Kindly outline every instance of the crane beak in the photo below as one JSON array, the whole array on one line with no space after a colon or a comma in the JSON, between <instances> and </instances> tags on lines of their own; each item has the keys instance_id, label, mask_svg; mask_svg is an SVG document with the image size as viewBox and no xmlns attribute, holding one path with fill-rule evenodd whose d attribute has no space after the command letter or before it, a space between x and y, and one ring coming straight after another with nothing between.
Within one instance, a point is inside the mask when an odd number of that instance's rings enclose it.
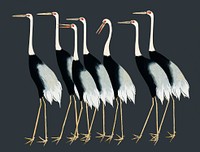
<instances>
[{"instance_id":1,"label":"crane beak","mask_svg":"<svg viewBox=\"0 0 200 152\"><path fill-rule=\"evenodd\" d=\"M26 17L26 14L19 14L17 15L12 15L12 17Z\"/></svg>"},{"instance_id":2,"label":"crane beak","mask_svg":"<svg viewBox=\"0 0 200 152\"><path fill-rule=\"evenodd\" d=\"M37 13L38 16L48 16L53 15L52 12L48 12L44 13Z\"/></svg>"},{"instance_id":3,"label":"crane beak","mask_svg":"<svg viewBox=\"0 0 200 152\"><path fill-rule=\"evenodd\" d=\"M78 21L80 19L78 18L66 18L66 20L73 21Z\"/></svg>"},{"instance_id":4,"label":"crane beak","mask_svg":"<svg viewBox=\"0 0 200 152\"><path fill-rule=\"evenodd\" d=\"M120 22L116 22L119 24L131 24L131 21L122 21Z\"/></svg>"},{"instance_id":5,"label":"crane beak","mask_svg":"<svg viewBox=\"0 0 200 152\"><path fill-rule=\"evenodd\" d=\"M133 12L132 14L142 15L146 15L148 13L144 11L145 12Z\"/></svg>"},{"instance_id":6,"label":"crane beak","mask_svg":"<svg viewBox=\"0 0 200 152\"><path fill-rule=\"evenodd\" d=\"M59 28L71 28L71 24L59 24Z\"/></svg>"},{"instance_id":7,"label":"crane beak","mask_svg":"<svg viewBox=\"0 0 200 152\"><path fill-rule=\"evenodd\" d=\"M103 22L102 23L96 32L96 34L100 34L105 26L107 24Z\"/></svg>"}]
</instances>

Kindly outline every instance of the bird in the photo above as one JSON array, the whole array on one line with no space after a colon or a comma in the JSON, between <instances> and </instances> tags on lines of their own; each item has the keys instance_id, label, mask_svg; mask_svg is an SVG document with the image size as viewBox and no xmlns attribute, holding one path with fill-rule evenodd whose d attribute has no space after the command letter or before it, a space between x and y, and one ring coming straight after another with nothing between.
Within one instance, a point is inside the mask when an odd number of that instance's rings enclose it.
<instances>
[{"instance_id":1,"label":"bird","mask_svg":"<svg viewBox=\"0 0 200 152\"><path fill-rule=\"evenodd\" d=\"M92 76L91 75L82 64L79 59L78 52L78 43L77 41L78 37L77 26L74 24L60 24L60 28L65 28L69 29L69 28L74 30L74 51L72 67L72 76L75 84L79 93L79 100L82 101L83 101L92 108L93 107L94 107L94 111L91 122L89 125L87 120L88 129L88 133L86 134L82 134L85 136L82 138L82 142L83 140L86 144L91 138L91 129L93 125L93 124L97 109L99 108L100 102L100 95L94 80ZM86 111L88 111L88 106L86 106Z\"/></svg>"},{"instance_id":2,"label":"bird","mask_svg":"<svg viewBox=\"0 0 200 152\"><path fill-rule=\"evenodd\" d=\"M136 140L136 143L140 140L143 134L145 128L147 124L155 103L156 109L156 132L155 134L151 133L152 138L151 140L155 145L158 141L161 128L159 125L158 120L158 105L156 95L160 100L163 105L163 103L164 97L168 102L170 99L170 97L172 93L171 87L167 76L163 69L154 61L143 56L141 53L139 46L139 26L137 21L135 20L130 20L132 21L127 21L117 22L120 24L127 24L134 25L135 27L136 34L135 39L135 58L137 66L138 69L145 81L149 88L152 98L152 104L142 129L139 135L134 134L134 138L132 139ZM161 122L162 123L164 119L164 117L163 116Z\"/></svg>"},{"instance_id":3,"label":"bird","mask_svg":"<svg viewBox=\"0 0 200 152\"><path fill-rule=\"evenodd\" d=\"M110 142L113 138L115 128L117 117L119 102L120 100L120 114L121 136L117 134L118 139L117 137L115 140L118 141L118 145L121 143L124 138L123 122L123 118L122 103L123 102L127 103L127 99L128 99L132 102L135 103L135 98L136 90L131 78L124 68L120 65L111 57L110 50L110 43L112 35L112 24L110 20L108 19L103 19L102 23L98 29L96 33L98 34L102 33L101 32L107 23L109 27L109 35L105 44L103 54L103 63L110 77L112 85L113 86L115 99L117 104L116 107L114 120L111 134L106 136L108 141Z\"/></svg>"},{"instance_id":4,"label":"bird","mask_svg":"<svg viewBox=\"0 0 200 152\"><path fill-rule=\"evenodd\" d=\"M59 13L57 12L47 12L43 13L37 13L37 15L42 16L52 16L54 17L56 22L55 25L55 46L57 62L63 79L68 91L69 96L70 100L66 112L62 126L59 136L53 137L52 138L54 143L55 141L57 145L61 139L63 135L64 129L68 116L71 106L73 99L74 103L75 117L76 125L77 127L78 122L78 118L81 116L78 116L76 99L75 94L76 96L75 91L76 87L74 84L72 77L72 64L73 58L71 54L63 49L62 48L60 44L59 37ZM74 141L75 140L79 138L79 133L77 129L76 135L75 133L72 139L70 136L70 139ZM80 110L79 115L82 114L82 101Z\"/></svg>"},{"instance_id":5,"label":"bird","mask_svg":"<svg viewBox=\"0 0 200 152\"><path fill-rule=\"evenodd\" d=\"M180 100L181 94L185 97L189 98L189 84L184 75L177 65L166 57L158 52L156 50L154 46L154 13L151 11L149 10L145 12L134 12L133 14L149 15L151 21L150 32L149 48L149 52L150 58L159 64L163 69L167 75L168 78L172 88L172 92L175 97ZM172 112L173 118L173 133L168 132L168 136L165 137L169 138L171 142L175 137L176 136L175 111L175 101L173 97L174 96L171 96L172 102L172 108L173 108ZM165 110L166 112L169 104L170 103L168 103Z\"/></svg>"},{"instance_id":6,"label":"bird","mask_svg":"<svg viewBox=\"0 0 200 152\"><path fill-rule=\"evenodd\" d=\"M40 140L40 141L37 142L40 143L44 145L45 146L48 141L47 130L47 122L46 105L45 98L51 105L53 101L58 102L61 107L61 104L62 86L60 82L57 78L54 72L37 56L34 51L32 43L33 35L33 18L32 14L29 13L25 14L14 15L11 17L19 17L28 18L30 22L29 44L28 48L29 60L29 68L30 74L36 86L38 91L40 104L39 105L37 116L33 133L31 138L24 137L28 141L25 143L31 146L34 141L40 115L40 112L43 104L44 107L44 115L45 137L43 138L39 136Z\"/></svg>"},{"instance_id":7,"label":"bird","mask_svg":"<svg viewBox=\"0 0 200 152\"><path fill-rule=\"evenodd\" d=\"M103 103L102 106L102 117L103 123L102 121L103 126L102 127L103 129L102 133L97 132L97 133L99 136L95 137L98 138L102 139L100 140L101 142L104 138L106 134L105 129L105 110L106 102L113 106L114 94L113 88L111 83L110 78L103 64L93 55L89 52L87 45L87 25L86 20L84 17L81 17L77 18L67 18L67 20L80 21L83 25L83 53L84 65L85 67L92 76L96 84L98 90L100 94L100 98Z\"/></svg>"}]
</instances>

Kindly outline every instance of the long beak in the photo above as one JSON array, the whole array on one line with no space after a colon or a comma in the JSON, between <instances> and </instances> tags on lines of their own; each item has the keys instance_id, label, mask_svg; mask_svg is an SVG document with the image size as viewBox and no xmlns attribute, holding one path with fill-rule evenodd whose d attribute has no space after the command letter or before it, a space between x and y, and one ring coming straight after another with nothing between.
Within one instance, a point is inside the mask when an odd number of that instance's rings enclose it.
<instances>
[{"instance_id":1,"label":"long beak","mask_svg":"<svg viewBox=\"0 0 200 152\"><path fill-rule=\"evenodd\" d=\"M96 32L96 34L100 34L104 27L105 27L106 23L103 22L100 26Z\"/></svg>"},{"instance_id":2,"label":"long beak","mask_svg":"<svg viewBox=\"0 0 200 152\"><path fill-rule=\"evenodd\" d=\"M78 21L80 19L78 18L66 18L66 20L74 21Z\"/></svg>"},{"instance_id":3,"label":"long beak","mask_svg":"<svg viewBox=\"0 0 200 152\"><path fill-rule=\"evenodd\" d=\"M17 15L12 15L12 17L26 17L26 14L19 14Z\"/></svg>"},{"instance_id":4,"label":"long beak","mask_svg":"<svg viewBox=\"0 0 200 152\"><path fill-rule=\"evenodd\" d=\"M131 24L131 21L122 21L120 22L116 22L119 24Z\"/></svg>"},{"instance_id":5,"label":"long beak","mask_svg":"<svg viewBox=\"0 0 200 152\"><path fill-rule=\"evenodd\" d=\"M71 24L59 24L59 28L71 28Z\"/></svg>"},{"instance_id":6,"label":"long beak","mask_svg":"<svg viewBox=\"0 0 200 152\"><path fill-rule=\"evenodd\" d=\"M143 12L133 12L132 14L144 15L147 14L145 11Z\"/></svg>"},{"instance_id":7,"label":"long beak","mask_svg":"<svg viewBox=\"0 0 200 152\"><path fill-rule=\"evenodd\" d=\"M48 16L52 15L52 12L47 12L45 13L37 13L37 15L42 16Z\"/></svg>"}]
</instances>

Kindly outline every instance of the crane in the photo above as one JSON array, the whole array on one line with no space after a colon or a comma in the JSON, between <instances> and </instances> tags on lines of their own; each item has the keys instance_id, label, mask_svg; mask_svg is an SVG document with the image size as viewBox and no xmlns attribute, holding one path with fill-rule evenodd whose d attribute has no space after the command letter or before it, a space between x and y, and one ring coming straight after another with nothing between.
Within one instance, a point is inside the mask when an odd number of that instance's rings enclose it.
<instances>
[{"instance_id":1,"label":"crane","mask_svg":"<svg viewBox=\"0 0 200 152\"><path fill-rule=\"evenodd\" d=\"M82 64L79 59L78 54L78 46L77 39L78 35L77 30L77 26L74 24L60 24L60 28L70 28L74 30L74 51L72 67L72 76L75 84L79 93L79 97L80 101L84 101L86 104L86 111L88 111L88 104L91 108L93 107L95 108L94 111L90 125L88 115L85 116L87 117L88 133L83 135L85 136L82 138L82 142L83 140L86 144L91 138L91 130L93 125L94 119L96 115L96 112L99 107L100 101L99 102L100 96L100 95L94 80L91 75Z\"/></svg>"},{"instance_id":2,"label":"crane","mask_svg":"<svg viewBox=\"0 0 200 152\"><path fill-rule=\"evenodd\" d=\"M103 129L102 133L97 132L97 134L100 135L95 138L101 138L101 142L104 138L106 133L105 130L105 108L106 102L113 106L114 94L114 93L110 79L108 74L103 64L94 56L90 53L87 47L87 25L86 20L84 17L80 17L78 18L67 18L67 20L77 21L81 21L81 22L83 25L83 53L84 65L85 67L92 76L96 84L98 90L100 94L100 98L103 103L102 106L102 122L103 126L102 127Z\"/></svg>"},{"instance_id":3,"label":"crane","mask_svg":"<svg viewBox=\"0 0 200 152\"><path fill-rule=\"evenodd\" d=\"M59 13L57 12L47 12L43 13L37 13L37 15L42 16L53 16L55 19L55 47L57 62L63 79L67 88L70 100L69 101L68 108L67 108L63 123L62 122L62 127L59 136L53 137L52 138L54 143L55 141L57 145L61 139L63 135L64 129L68 116L71 107L72 101L73 99L74 101L74 105L75 115L76 127L77 125L78 117L79 117L77 113L77 105L76 101L75 92L76 87L74 84L72 77L72 64L73 58L70 53L66 51L61 47L59 39ZM78 139L79 135L78 129L74 139L74 140ZM81 108L79 109L82 109L82 101L81 104Z\"/></svg>"},{"instance_id":4,"label":"crane","mask_svg":"<svg viewBox=\"0 0 200 152\"><path fill-rule=\"evenodd\" d=\"M130 24L135 26L136 33L135 43L135 58L138 69L148 86L152 97L152 104L142 129L139 135L134 135L134 138L132 139L136 140L136 143L140 140L142 136L147 123L154 107L154 103L156 107L156 132L155 134L151 133L152 138L151 141L155 144L157 143L159 139L159 135L161 130L161 126L159 126L158 119L158 105L156 97L157 96L160 100L163 105L163 101L165 97L168 102L169 102L171 93L171 87L168 79L166 74L162 68L154 61L150 59L144 57L141 53L139 46L139 28L138 23L136 20L133 20L129 21L117 22L120 24ZM162 124L164 120L164 114L161 121Z\"/></svg>"},{"instance_id":5,"label":"crane","mask_svg":"<svg viewBox=\"0 0 200 152\"><path fill-rule=\"evenodd\" d=\"M29 13L25 14L13 15L13 17L19 17L28 18L30 22L29 44L28 50L29 58L29 66L30 74L38 90L40 104L39 105L37 116L33 133L31 138L24 137L28 141L25 143L31 145L34 141L40 115L40 112L43 104L44 107L44 117L45 137L43 138L39 136L40 140L38 143L42 143L45 146L48 141L47 126L47 122L46 105L45 98L51 105L53 101L58 102L61 107L61 102L62 88L61 84L57 78L54 72L35 54L32 43L33 35L33 18L32 14Z\"/></svg>"},{"instance_id":6,"label":"crane","mask_svg":"<svg viewBox=\"0 0 200 152\"><path fill-rule=\"evenodd\" d=\"M185 97L189 98L189 84L186 79L184 75L177 65L166 57L158 52L156 50L154 46L154 13L151 11L149 10L145 12L134 12L133 14L149 15L151 21L150 32L149 48L149 52L150 58L159 64L163 69L167 75L169 80L172 87L172 92L175 97L180 100L181 94ZM173 125L173 133L168 132L168 136L165 137L169 138L171 142L175 138L176 134L176 130L175 111L175 101L172 95L171 97L172 101L172 105ZM165 112L166 111L167 111L169 103L167 103Z\"/></svg>"},{"instance_id":7,"label":"crane","mask_svg":"<svg viewBox=\"0 0 200 152\"><path fill-rule=\"evenodd\" d=\"M120 118L121 132L121 136L119 135L116 136L119 137L114 140L118 141L118 145L121 143L124 138L123 123L123 119L122 102L123 102L127 103L127 99L128 99L134 103L135 103L135 98L136 90L134 85L129 75L124 68L120 65L111 57L110 50L110 43L112 35L112 24L110 20L108 19L104 19L101 24L97 31L97 32L99 35L107 23L108 25L110 30L109 31L109 35L105 44L103 54L103 63L110 77L111 81L114 91L115 99L117 104L116 107L114 120L111 134L106 136L108 141L110 142L112 139L114 134L117 117L118 112L119 100L120 102Z\"/></svg>"}]
</instances>

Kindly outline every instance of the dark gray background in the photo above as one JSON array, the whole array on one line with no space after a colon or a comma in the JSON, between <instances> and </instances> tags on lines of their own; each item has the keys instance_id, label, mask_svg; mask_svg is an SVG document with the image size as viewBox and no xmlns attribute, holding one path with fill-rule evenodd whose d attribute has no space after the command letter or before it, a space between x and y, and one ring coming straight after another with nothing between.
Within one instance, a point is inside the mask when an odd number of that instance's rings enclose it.
<instances>
[{"instance_id":1,"label":"dark gray background","mask_svg":"<svg viewBox=\"0 0 200 152\"><path fill-rule=\"evenodd\" d=\"M160 1L152 0L136 0L110 1L106 0L92 1L84 0L80 1L76 0L54 1L56 0L31 1L23 0L19 1L9 0L0 2L0 14L1 22L0 26L1 50L1 58L0 62L1 76L1 108L0 112L1 120L1 135L0 139L1 149L8 151L95 151L120 151L124 150L141 151L186 151L199 149L199 127L200 104L198 96L199 90L199 83L198 79L200 75L198 66L199 64L199 29L200 25L199 20L199 10L197 1L175 0ZM114 140L109 144L104 142L100 143L94 136L96 131L101 131L101 113L99 113L94 124L92 140L86 145L78 141L70 146L66 142L66 137L73 131L74 123L74 116L72 110L69 117L63 140L57 146L51 142L50 137L58 134L69 98L66 88L63 84L62 108L60 109L56 103L47 106L49 141L45 147L34 142L32 146L24 145L25 142L24 137L30 137L32 134L39 102L36 88L29 75L27 50L28 46L29 23L28 19L15 19L11 17L12 14L25 13L31 12L34 16L34 46L36 54L50 67L54 70L59 79L63 83L56 61L54 49L54 35L55 21L53 17L38 17L34 15L38 12L43 12L47 11L58 11L60 14L60 23L66 23L65 18L84 16L88 22L88 47L92 54L96 55L102 61L102 53L105 41L108 35L108 28L107 26L100 36L94 34L103 19L108 17L113 23L113 35L110 48L113 58L127 70L132 78L137 89L136 104L129 103L128 105L124 105L124 121L125 139L119 147ZM151 104L151 100L149 91L145 83L138 72L135 62L134 55L134 46L135 30L133 26L117 25L117 21L132 19L137 19L140 26L140 45L142 53L147 56L150 20L148 16L135 16L130 14L134 11L144 11L149 9L155 12L155 46L157 50L168 57L178 65L184 73L191 87L190 92L191 99L182 99L176 102L177 115L177 136L171 144L165 137L168 131L172 131L171 105L162 130L158 144L155 146L149 141L150 137L148 133L155 131L154 112L152 116L141 140L138 144L131 140L133 133L139 133ZM61 30L61 43L62 47L72 53L73 49L73 34L72 30ZM107 132L110 132L114 110L111 106L107 106ZM41 117L36 137L43 136L43 118L41 114ZM83 113L83 120L81 121L80 132L86 132L85 113ZM79 34L80 51L82 46L81 38L82 34L82 27L81 23L77 23ZM120 133L119 125L117 125L116 133ZM161 113L164 107L159 104ZM82 52L80 57L82 61Z\"/></svg>"}]
</instances>

